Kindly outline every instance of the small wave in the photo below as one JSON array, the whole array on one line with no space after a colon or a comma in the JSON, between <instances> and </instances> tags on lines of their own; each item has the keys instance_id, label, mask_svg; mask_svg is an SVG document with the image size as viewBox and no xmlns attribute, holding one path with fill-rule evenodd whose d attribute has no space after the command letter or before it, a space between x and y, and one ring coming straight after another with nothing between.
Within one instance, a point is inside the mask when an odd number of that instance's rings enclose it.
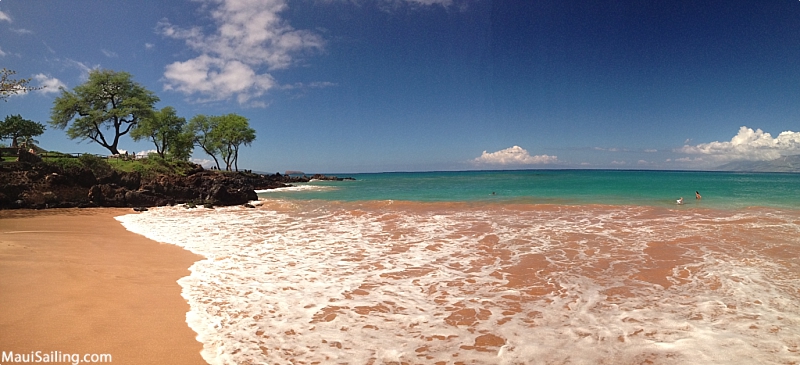
<instances>
[{"instance_id":1,"label":"small wave","mask_svg":"<svg viewBox=\"0 0 800 365\"><path fill-rule=\"evenodd\" d=\"M321 191L330 190L334 187L325 186L311 185L297 185L293 186L273 189L255 190L256 194L267 193L289 192L306 191Z\"/></svg>"},{"instance_id":2,"label":"small wave","mask_svg":"<svg viewBox=\"0 0 800 365\"><path fill-rule=\"evenodd\" d=\"M601 205L479 205L392 201L338 202L268 199L260 209L232 207L194 211L171 206L116 218L129 230L157 241L175 244L207 258L192 265L191 275L178 281L190 306L187 322L204 345L203 356L210 364L271 363L449 363L455 356L464 363L564 363L688 363L729 364L741 359L754 363L799 363L800 275L795 259L799 254L800 212L768 209L689 211L663 208Z\"/></svg>"}]
</instances>

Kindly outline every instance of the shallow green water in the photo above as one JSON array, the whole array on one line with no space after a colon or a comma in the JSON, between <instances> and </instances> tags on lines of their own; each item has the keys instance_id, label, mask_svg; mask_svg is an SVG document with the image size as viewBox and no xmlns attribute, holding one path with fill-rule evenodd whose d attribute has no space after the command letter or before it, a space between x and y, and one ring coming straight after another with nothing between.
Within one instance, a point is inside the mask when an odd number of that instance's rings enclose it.
<instances>
[{"instance_id":1,"label":"shallow green water","mask_svg":"<svg viewBox=\"0 0 800 365\"><path fill-rule=\"evenodd\" d=\"M301 188L261 193L261 197L271 197L352 201L363 200L453 201L480 201L569 204L675 205L676 199L683 197L686 206L717 208L739 208L753 206L800 208L800 174L666 171L574 170L526 170L522 171L482 171L355 174L356 181L329 182L325 181L312 182ZM695 200L695 191L699 191L703 199Z\"/></svg>"}]
</instances>

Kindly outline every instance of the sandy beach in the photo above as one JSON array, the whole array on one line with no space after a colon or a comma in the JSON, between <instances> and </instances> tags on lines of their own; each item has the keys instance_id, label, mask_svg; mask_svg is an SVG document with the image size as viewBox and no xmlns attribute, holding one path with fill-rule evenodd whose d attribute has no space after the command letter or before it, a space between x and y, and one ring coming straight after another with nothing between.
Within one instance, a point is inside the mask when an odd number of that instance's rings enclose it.
<instances>
[{"instance_id":1,"label":"sandy beach","mask_svg":"<svg viewBox=\"0 0 800 365\"><path fill-rule=\"evenodd\" d=\"M200 257L178 247L159 243L128 231L113 217L133 213L130 209L65 209L42 211L0 211L0 312L0 351L28 354L32 352L74 354L111 354L114 364L206 364L200 355L202 345L194 339L196 335L187 325L185 319L189 306L181 296L181 288L175 281L189 274L188 267Z\"/></svg>"}]
</instances>

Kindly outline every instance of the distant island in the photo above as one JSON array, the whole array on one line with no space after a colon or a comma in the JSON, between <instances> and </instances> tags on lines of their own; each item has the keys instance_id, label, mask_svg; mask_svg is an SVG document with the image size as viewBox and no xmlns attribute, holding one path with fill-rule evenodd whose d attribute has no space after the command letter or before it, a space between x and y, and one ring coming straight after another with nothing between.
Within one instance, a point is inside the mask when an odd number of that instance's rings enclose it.
<instances>
[{"instance_id":1,"label":"distant island","mask_svg":"<svg viewBox=\"0 0 800 365\"><path fill-rule=\"evenodd\" d=\"M736 161L725 164L716 168L719 171L744 172L777 172L800 173L800 155L795 155L791 156L784 156L774 160L768 161Z\"/></svg>"}]
</instances>

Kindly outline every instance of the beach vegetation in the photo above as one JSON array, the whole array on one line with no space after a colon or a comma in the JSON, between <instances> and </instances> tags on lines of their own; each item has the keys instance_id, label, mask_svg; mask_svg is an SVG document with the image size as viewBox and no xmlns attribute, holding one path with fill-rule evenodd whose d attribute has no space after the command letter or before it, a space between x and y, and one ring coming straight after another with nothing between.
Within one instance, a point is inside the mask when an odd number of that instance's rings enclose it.
<instances>
[{"instance_id":1,"label":"beach vegetation","mask_svg":"<svg viewBox=\"0 0 800 365\"><path fill-rule=\"evenodd\" d=\"M26 79L14 79L11 77L17 73L15 71L4 68L0 72L0 100L7 101L8 97L12 95L21 94L31 91L41 89L41 87L32 87L28 85L31 80L30 78Z\"/></svg>"},{"instance_id":2,"label":"beach vegetation","mask_svg":"<svg viewBox=\"0 0 800 365\"><path fill-rule=\"evenodd\" d=\"M186 176L189 172L197 169L197 166L187 161L167 158L163 158L157 154L152 154L146 157L134 159L108 158L107 160L110 166L119 171L124 172L137 172L144 176L171 175Z\"/></svg>"},{"instance_id":3,"label":"beach vegetation","mask_svg":"<svg viewBox=\"0 0 800 365\"><path fill-rule=\"evenodd\" d=\"M113 167L109 164L105 158L97 156L90 154L82 154L77 158L81 165L89 169L93 172L95 176L107 176L113 174Z\"/></svg>"},{"instance_id":4,"label":"beach vegetation","mask_svg":"<svg viewBox=\"0 0 800 365\"><path fill-rule=\"evenodd\" d=\"M107 70L91 70L87 81L70 91L62 88L60 96L55 99L51 112L50 124L55 128L66 129L67 136L72 139L90 140L109 150L112 155L119 155L118 147L120 138L133 130L143 119L152 117L154 110L154 104L160 100L155 94L132 80L130 73Z\"/></svg>"},{"instance_id":5,"label":"beach vegetation","mask_svg":"<svg viewBox=\"0 0 800 365\"><path fill-rule=\"evenodd\" d=\"M168 157L183 160L187 160L191 154L192 146L191 141L186 138L187 134L184 132L184 128L187 123L185 118L178 116L176 111L172 106L168 106L162 109L142 118L138 126L131 131L131 138L135 141L146 139L152 142L155 146L157 154L163 159Z\"/></svg>"},{"instance_id":6,"label":"beach vegetation","mask_svg":"<svg viewBox=\"0 0 800 365\"><path fill-rule=\"evenodd\" d=\"M30 144L39 143L32 138L43 134L46 128L44 124L22 118L20 114L6 116L4 120L0 122L0 139L12 141L11 142L10 148L17 148L22 144L26 145Z\"/></svg>"},{"instance_id":7,"label":"beach vegetation","mask_svg":"<svg viewBox=\"0 0 800 365\"><path fill-rule=\"evenodd\" d=\"M192 136L194 145L199 147L214 160L217 169L221 169L219 162L220 158L225 164L225 171L238 171L238 159L241 146L248 146L256 139L255 130L250 128L248 119L235 113L219 116L213 116L197 115L190 120L186 129L186 134Z\"/></svg>"}]
</instances>

